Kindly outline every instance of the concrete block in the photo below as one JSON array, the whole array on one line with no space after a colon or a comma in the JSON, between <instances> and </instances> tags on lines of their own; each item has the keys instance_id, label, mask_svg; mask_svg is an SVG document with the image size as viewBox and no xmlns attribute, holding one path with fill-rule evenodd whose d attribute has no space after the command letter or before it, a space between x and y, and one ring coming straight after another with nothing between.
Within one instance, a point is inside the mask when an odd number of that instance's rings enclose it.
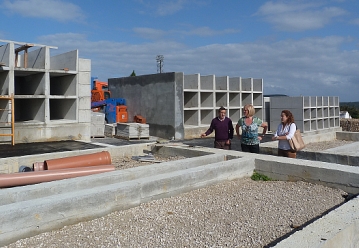
<instances>
[{"instance_id":1,"label":"concrete block","mask_svg":"<svg viewBox=\"0 0 359 248\"><path fill-rule=\"evenodd\" d=\"M91 110L91 123L94 124L99 124L104 125L105 123L105 114L101 112L92 112Z\"/></svg>"},{"instance_id":2,"label":"concrete block","mask_svg":"<svg viewBox=\"0 0 359 248\"><path fill-rule=\"evenodd\" d=\"M91 96L91 89L90 85L83 84L79 84L78 87L78 95L79 97L83 97L83 96L87 97Z\"/></svg>"},{"instance_id":3,"label":"concrete block","mask_svg":"<svg viewBox=\"0 0 359 248\"><path fill-rule=\"evenodd\" d=\"M120 137L129 138L127 139L138 138L136 139L145 138L149 138L149 126L148 124L136 123L117 123L117 128L116 135Z\"/></svg>"},{"instance_id":4,"label":"concrete block","mask_svg":"<svg viewBox=\"0 0 359 248\"><path fill-rule=\"evenodd\" d=\"M88 85L88 86L91 90L91 72L80 72L78 75L78 83L84 85Z\"/></svg>"},{"instance_id":5,"label":"concrete block","mask_svg":"<svg viewBox=\"0 0 359 248\"><path fill-rule=\"evenodd\" d=\"M105 124L105 128L104 133L106 137L112 137L116 136L117 127L117 123L113 123L111 124Z\"/></svg>"},{"instance_id":6,"label":"concrete block","mask_svg":"<svg viewBox=\"0 0 359 248\"><path fill-rule=\"evenodd\" d=\"M91 137L105 137L104 132L104 124L101 125L91 124Z\"/></svg>"},{"instance_id":7,"label":"concrete block","mask_svg":"<svg viewBox=\"0 0 359 248\"><path fill-rule=\"evenodd\" d=\"M82 96L78 98L78 109L89 110L89 109L91 105L91 96Z\"/></svg>"},{"instance_id":8,"label":"concrete block","mask_svg":"<svg viewBox=\"0 0 359 248\"><path fill-rule=\"evenodd\" d=\"M91 61L92 60L88 59L79 58L79 66L78 71L81 72L91 72ZM90 80L89 81L90 83Z\"/></svg>"},{"instance_id":9,"label":"concrete block","mask_svg":"<svg viewBox=\"0 0 359 248\"><path fill-rule=\"evenodd\" d=\"M81 123L86 123L90 124L91 122L91 114L93 112L89 109L79 109L78 112L78 122Z\"/></svg>"}]
</instances>

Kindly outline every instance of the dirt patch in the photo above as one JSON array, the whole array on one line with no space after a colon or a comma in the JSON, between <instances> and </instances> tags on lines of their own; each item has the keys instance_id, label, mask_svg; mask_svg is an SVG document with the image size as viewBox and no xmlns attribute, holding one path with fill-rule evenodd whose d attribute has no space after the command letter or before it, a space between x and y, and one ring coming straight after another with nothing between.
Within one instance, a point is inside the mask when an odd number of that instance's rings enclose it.
<instances>
[{"instance_id":1,"label":"dirt patch","mask_svg":"<svg viewBox=\"0 0 359 248\"><path fill-rule=\"evenodd\" d=\"M152 164L157 163L161 163L165 162L178 160L187 158L183 156L172 156L166 157L155 155L154 156L154 160L152 161L140 161L133 159L130 157L112 157L112 164L115 166L116 170L120 170L125 169Z\"/></svg>"}]
</instances>

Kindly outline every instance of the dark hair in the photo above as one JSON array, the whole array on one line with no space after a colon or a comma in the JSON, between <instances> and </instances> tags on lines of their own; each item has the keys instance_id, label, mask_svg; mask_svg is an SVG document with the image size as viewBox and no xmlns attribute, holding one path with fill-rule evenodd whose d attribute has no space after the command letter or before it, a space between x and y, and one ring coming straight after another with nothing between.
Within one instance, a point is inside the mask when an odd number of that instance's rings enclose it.
<instances>
[{"instance_id":1,"label":"dark hair","mask_svg":"<svg viewBox=\"0 0 359 248\"><path fill-rule=\"evenodd\" d=\"M283 111L280 113L284 113L286 115L287 119L287 123L284 124L290 124L295 122L294 119L294 117L292 113L288 110L281 110Z\"/></svg>"},{"instance_id":2,"label":"dark hair","mask_svg":"<svg viewBox=\"0 0 359 248\"><path fill-rule=\"evenodd\" d=\"M225 108L222 106L221 106L218 111L219 112L223 110L226 110L226 108Z\"/></svg>"}]
</instances>

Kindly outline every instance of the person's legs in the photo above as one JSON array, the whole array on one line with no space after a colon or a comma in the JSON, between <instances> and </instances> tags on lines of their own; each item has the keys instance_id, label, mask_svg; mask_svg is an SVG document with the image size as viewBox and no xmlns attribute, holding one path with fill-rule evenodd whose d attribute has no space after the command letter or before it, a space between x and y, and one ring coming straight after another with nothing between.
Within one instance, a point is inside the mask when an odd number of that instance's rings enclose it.
<instances>
[{"instance_id":1,"label":"person's legs","mask_svg":"<svg viewBox=\"0 0 359 248\"><path fill-rule=\"evenodd\" d=\"M278 149L278 156L280 156L292 158L296 158L296 152L290 151L291 150L286 150Z\"/></svg>"},{"instance_id":2,"label":"person's legs","mask_svg":"<svg viewBox=\"0 0 359 248\"><path fill-rule=\"evenodd\" d=\"M231 142L230 144L226 144L226 143L225 141L223 149L227 150L231 150Z\"/></svg>"},{"instance_id":3,"label":"person's legs","mask_svg":"<svg viewBox=\"0 0 359 248\"><path fill-rule=\"evenodd\" d=\"M250 147L248 145L242 144L241 143L241 148L242 152L250 152Z\"/></svg>"},{"instance_id":4,"label":"person's legs","mask_svg":"<svg viewBox=\"0 0 359 248\"><path fill-rule=\"evenodd\" d=\"M290 158L296 158L296 152L295 152L288 150L287 152L287 156Z\"/></svg>"},{"instance_id":5,"label":"person's legs","mask_svg":"<svg viewBox=\"0 0 359 248\"><path fill-rule=\"evenodd\" d=\"M250 145L250 152L253 153L259 153L259 144L255 145Z\"/></svg>"},{"instance_id":6,"label":"person's legs","mask_svg":"<svg viewBox=\"0 0 359 248\"><path fill-rule=\"evenodd\" d=\"M281 149L278 149L278 156L287 157L286 155L286 151Z\"/></svg>"},{"instance_id":7,"label":"person's legs","mask_svg":"<svg viewBox=\"0 0 359 248\"><path fill-rule=\"evenodd\" d=\"M225 141L214 141L214 148L229 150L231 149L231 145L229 144L228 146Z\"/></svg>"},{"instance_id":8,"label":"person's legs","mask_svg":"<svg viewBox=\"0 0 359 248\"><path fill-rule=\"evenodd\" d=\"M220 143L218 141L214 141L214 148L222 149L220 148L222 148Z\"/></svg>"}]
</instances>

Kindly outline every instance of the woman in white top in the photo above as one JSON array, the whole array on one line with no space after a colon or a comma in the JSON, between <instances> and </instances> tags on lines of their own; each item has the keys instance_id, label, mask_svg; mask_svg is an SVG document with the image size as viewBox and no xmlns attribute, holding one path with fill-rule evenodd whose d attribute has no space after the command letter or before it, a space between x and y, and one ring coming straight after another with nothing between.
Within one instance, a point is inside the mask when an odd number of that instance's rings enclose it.
<instances>
[{"instance_id":1,"label":"woman in white top","mask_svg":"<svg viewBox=\"0 0 359 248\"><path fill-rule=\"evenodd\" d=\"M278 127L276 132L272 138L272 140L278 140L278 156L288 157L292 158L296 158L296 152L291 150L289 143L289 140L293 137L295 132L297 128L295 123L294 122L294 118L292 113L288 110L283 110L281 113L281 122Z\"/></svg>"}]
</instances>

